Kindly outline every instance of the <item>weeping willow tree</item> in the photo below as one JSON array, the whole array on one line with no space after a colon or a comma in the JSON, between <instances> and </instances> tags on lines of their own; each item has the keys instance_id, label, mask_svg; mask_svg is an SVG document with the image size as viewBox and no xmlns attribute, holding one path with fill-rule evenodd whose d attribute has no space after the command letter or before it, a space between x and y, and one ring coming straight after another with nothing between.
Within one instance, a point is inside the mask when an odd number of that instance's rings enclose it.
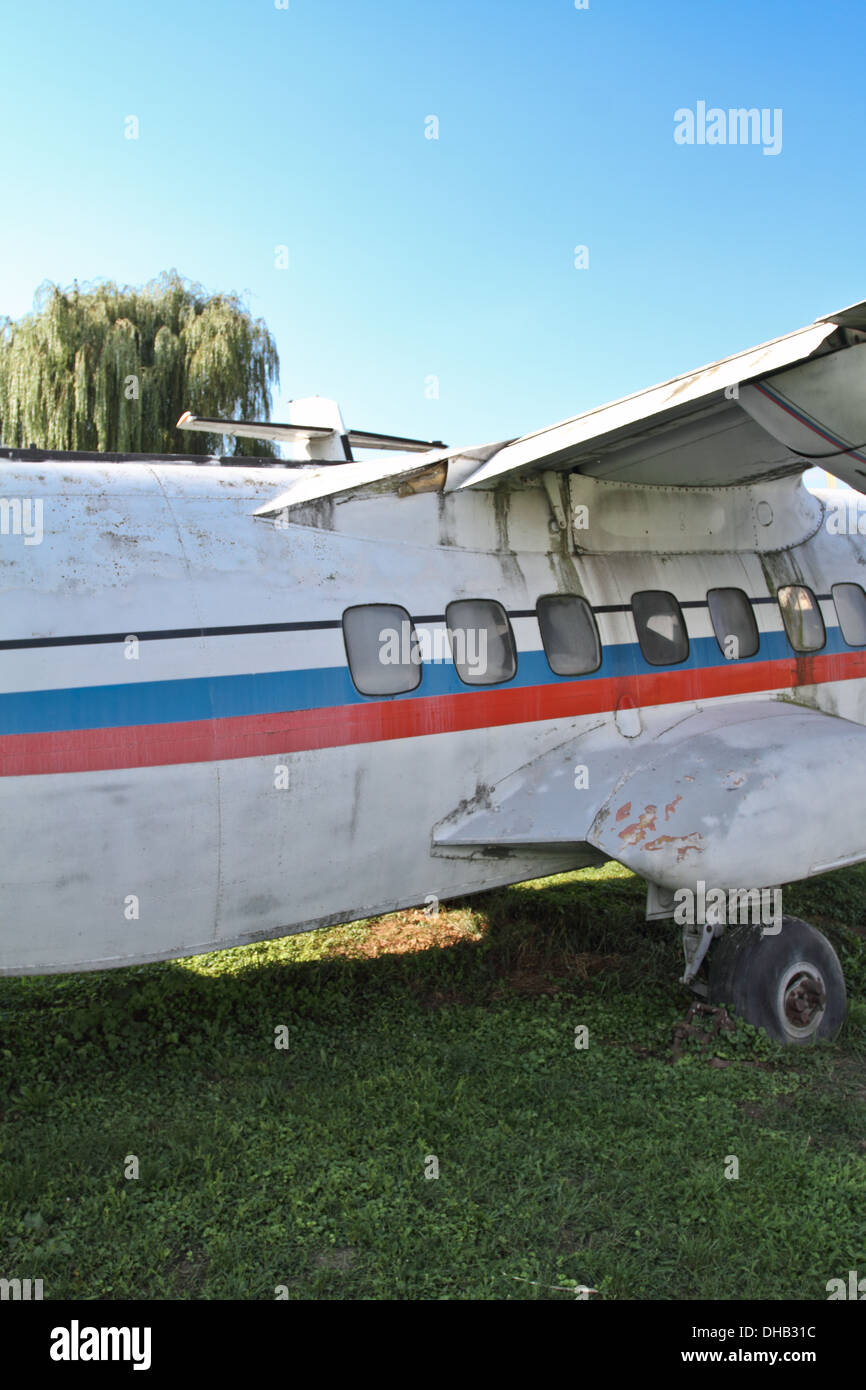
<instances>
[{"instance_id":1,"label":"weeping willow tree","mask_svg":"<svg viewBox=\"0 0 866 1390\"><path fill-rule=\"evenodd\" d=\"M171 270L139 289L106 282L64 290L48 282L36 294L33 313L17 321L0 318L0 438L5 446L112 452L275 454L270 442L178 432L175 422L183 411L210 417L269 419L269 387L278 380L279 363L275 343L262 319L254 320L237 295L209 294Z\"/></svg>"}]
</instances>

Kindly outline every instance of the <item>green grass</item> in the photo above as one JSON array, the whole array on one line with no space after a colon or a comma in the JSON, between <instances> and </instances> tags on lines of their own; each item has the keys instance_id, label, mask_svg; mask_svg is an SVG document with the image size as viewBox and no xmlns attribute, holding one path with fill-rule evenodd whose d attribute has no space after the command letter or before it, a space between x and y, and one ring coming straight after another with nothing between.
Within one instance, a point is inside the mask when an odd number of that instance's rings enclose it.
<instances>
[{"instance_id":1,"label":"green grass","mask_svg":"<svg viewBox=\"0 0 866 1390\"><path fill-rule=\"evenodd\" d=\"M99 974L0 981L0 1276L43 1278L46 1298L273 1298L279 1284L294 1298L566 1298L548 1287L577 1280L615 1299L826 1298L825 1282L866 1266L866 869L852 870L786 890L785 909L822 927L840 952L849 987L850 1017L837 1044L785 1051L742 1023L707 1049L691 1044L674 1064L671 1036L691 1000L681 986L678 930L668 923L644 924L642 885L616 865L468 899L429 922L422 913L400 916L397 928L450 930L453 945L367 957L389 923L365 923L181 962ZM589 1028L589 1048L574 1048L577 1025ZM739 1159L739 1179L724 1178L728 1154ZM273 1046L280 1025L289 1026L289 1050ZM138 1157L139 1178L124 1177L127 1154ZM424 1178L429 1154L438 1158L439 1179Z\"/></svg>"}]
</instances>

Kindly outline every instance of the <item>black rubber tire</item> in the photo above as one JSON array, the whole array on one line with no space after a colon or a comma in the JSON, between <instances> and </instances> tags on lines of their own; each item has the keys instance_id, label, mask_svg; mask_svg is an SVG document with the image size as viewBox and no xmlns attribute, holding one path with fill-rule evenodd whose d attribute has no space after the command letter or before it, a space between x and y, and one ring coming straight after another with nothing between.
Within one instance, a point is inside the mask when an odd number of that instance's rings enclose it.
<instances>
[{"instance_id":1,"label":"black rubber tire","mask_svg":"<svg viewBox=\"0 0 866 1390\"><path fill-rule=\"evenodd\" d=\"M801 919L784 916L780 933L763 935L761 927L742 925L728 927L720 941L710 949L708 995L709 1003L732 1006L738 1015L754 1026L762 1028L773 1038L786 1044L803 1045L812 1043L818 1038L834 1039L844 1021L847 1003L844 978L838 958L831 944L823 934ZM801 1027L792 1022L784 1007L786 985L796 978L800 964L820 979L825 995L823 1012L818 1009Z\"/></svg>"}]
</instances>

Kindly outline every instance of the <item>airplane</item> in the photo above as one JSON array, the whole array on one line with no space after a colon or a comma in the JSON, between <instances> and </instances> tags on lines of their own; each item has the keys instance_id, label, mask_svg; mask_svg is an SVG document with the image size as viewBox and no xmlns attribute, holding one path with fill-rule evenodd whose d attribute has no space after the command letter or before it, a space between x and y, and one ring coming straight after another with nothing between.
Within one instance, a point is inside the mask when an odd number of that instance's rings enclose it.
<instances>
[{"instance_id":1,"label":"airplane","mask_svg":"<svg viewBox=\"0 0 866 1390\"><path fill-rule=\"evenodd\" d=\"M647 882L647 919L683 927L684 982L711 1007L727 1006L780 1041L801 1045L837 1035L846 1014L845 980L833 945L811 925L777 911L780 886L866 860L866 543L856 502L866 489L866 301L742 353L523 436L466 448L347 429L335 402L315 397L291 403L285 424L180 417L181 429L281 441L285 459L86 454L0 447L3 615L0 637L0 975L97 970L192 956L617 860ZM808 490L803 473L823 465L851 489Z\"/></svg>"}]
</instances>

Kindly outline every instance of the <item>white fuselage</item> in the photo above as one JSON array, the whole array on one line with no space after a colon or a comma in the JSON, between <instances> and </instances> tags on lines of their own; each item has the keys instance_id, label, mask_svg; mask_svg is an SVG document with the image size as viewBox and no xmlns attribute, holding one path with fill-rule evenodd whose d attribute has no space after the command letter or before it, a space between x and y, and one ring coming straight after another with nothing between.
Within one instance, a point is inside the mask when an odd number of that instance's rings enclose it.
<instances>
[{"instance_id":1,"label":"white fuselage","mask_svg":"<svg viewBox=\"0 0 866 1390\"><path fill-rule=\"evenodd\" d=\"M579 813L555 843L450 845L438 828L520 769L561 746L609 748L612 770L633 749L694 710L780 696L866 724L865 653L842 642L830 586L863 579L866 550L863 536L830 534L820 504L793 481L771 484L778 548L678 550L670 535L671 499L662 495L643 535L582 549L580 530L555 528L545 487L502 483L496 491L364 495L313 503L283 523L251 514L285 488L285 469L84 461L60 455L37 462L2 463L2 495L41 498L44 534L36 545L13 533L0 536L4 614L0 664L0 975L98 968L204 952L552 873L598 860ZM509 613L518 649L517 675L497 686L463 686L446 654L424 666L418 690L382 699L358 694L348 668L341 618L348 606L400 604L432 639L450 601L468 598L495 598ZM573 680L552 674L533 611L541 594L583 594L594 608L604 654L600 670ZM687 663L650 667L641 655L629 606L633 592L666 589L683 604L691 646ZM710 587L741 588L754 602L762 649L750 662L725 661L704 603ZM797 656L788 644L774 591L784 584L806 584L819 598L828 640L822 652Z\"/></svg>"}]
</instances>

